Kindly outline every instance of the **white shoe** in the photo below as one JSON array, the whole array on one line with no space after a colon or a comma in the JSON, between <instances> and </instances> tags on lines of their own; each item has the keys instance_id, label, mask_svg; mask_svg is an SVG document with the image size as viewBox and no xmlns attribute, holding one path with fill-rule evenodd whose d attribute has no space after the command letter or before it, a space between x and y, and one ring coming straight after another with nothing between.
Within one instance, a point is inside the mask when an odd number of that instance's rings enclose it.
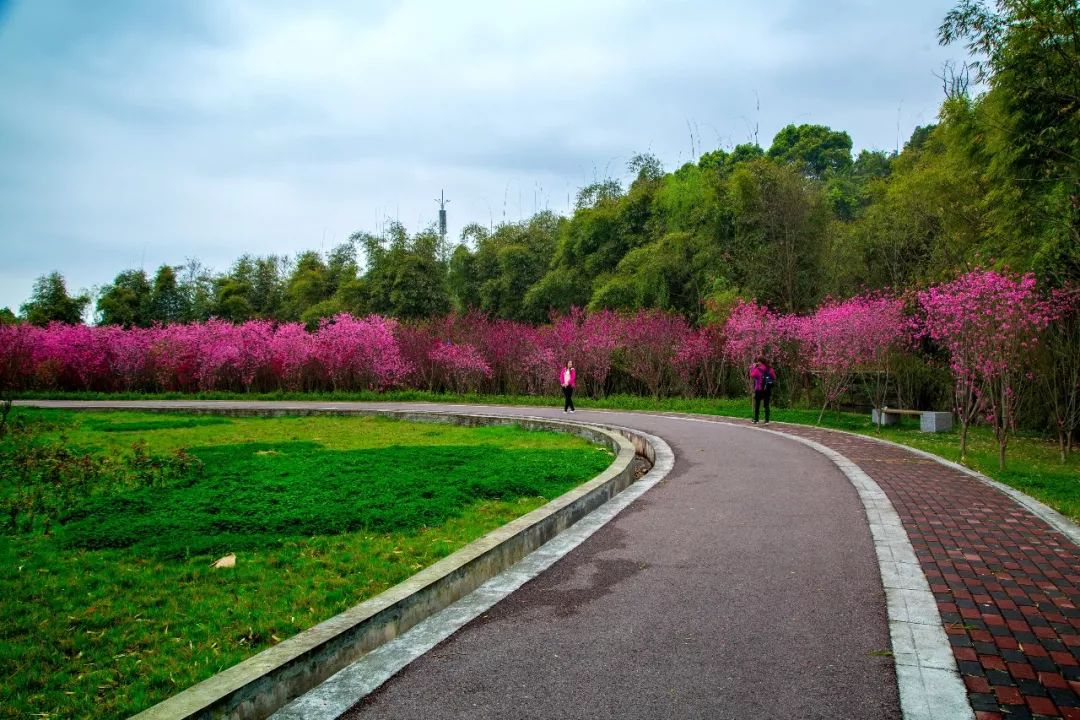
<instances>
[{"instance_id":1,"label":"white shoe","mask_svg":"<svg viewBox=\"0 0 1080 720\"><path fill-rule=\"evenodd\" d=\"M572 409L568 412L573 413L577 412L575 411L577 410Z\"/></svg>"}]
</instances>

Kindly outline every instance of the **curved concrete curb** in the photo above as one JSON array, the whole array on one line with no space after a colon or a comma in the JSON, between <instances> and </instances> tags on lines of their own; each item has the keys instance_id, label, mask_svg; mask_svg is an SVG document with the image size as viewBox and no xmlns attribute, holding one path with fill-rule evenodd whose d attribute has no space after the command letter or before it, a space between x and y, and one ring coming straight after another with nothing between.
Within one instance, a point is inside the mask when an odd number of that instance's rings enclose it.
<instances>
[{"instance_id":1,"label":"curved concrete curb","mask_svg":"<svg viewBox=\"0 0 1080 720\"><path fill-rule=\"evenodd\" d=\"M201 718L262 719L364 655L453 603L580 520L634 482L632 460L636 454L651 456L652 450L644 436L628 430L612 431L597 425L536 418L459 413L303 408L220 408L204 407L143 408L139 410L235 415L333 414L389 416L408 420L469 425L494 424L570 432L607 446L616 453L616 459L605 472L540 508L513 521L462 548L400 584L316 626L298 634L134 716L140 720Z\"/></svg>"},{"instance_id":2,"label":"curved concrete curb","mask_svg":"<svg viewBox=\"0 0 1080 720\"><path fill-rule=\"evenodd\" d=\"M664 439L637 431L607 426L642 439L653 454L653 467L646 475L574 525L508 569L485 583L469 595L417 625L401 636L377 648L271 716L271 720L332 720L337 718L404 668L545 570L578 546L666 476L674 465L674 454Z\"/></svg>"},{"instance_id":3,"label":"curved concrete curb","mask_svg":"<svg viewBox=\"0 0 1080 720\"><path fill-rule=\"evenodd\" d=\"M883 444L903 449L947 467L965 474L1005 494L1071 540L1075 545L1080 546L1080 525L1026 493L1004 484L974 470L926 451L881 438L828 428L829 431L867 439Z\"/></svg>"},{"instance_id":4,"label":"curved concrete curb","mask_svg":"<svg viewBox=\"0 0 1080 720\"><path fill-rule=\"evenodd\" d=\"M864 506L874 544L886 598L893 655L903 716L904 720L970 720L974 718L936 602L903 524L886 494L858 465L843 455L815 441L775 430L756 427L752 429L790 439L812 448L830 459L855 487Z\"/></svg>"},{"instance_id":5,"label":"curved concrete curb","mask_svg":"<svg viewBox=\"0 0 1080 720\"><path fill-rule=\"evenodd\" d=\"M684 419L698 422L719 424L767 433L803 444L829 458L854 486L864 507L875 548L883 587L885 591L891 642L903 720L974 720L974 714L968 701L966 688L960 676L934 597L903 524L886 494L856 463L840 453L818 442L774 429L731 422L706 416L678 415Z\"/></svg>"}]
</instances>

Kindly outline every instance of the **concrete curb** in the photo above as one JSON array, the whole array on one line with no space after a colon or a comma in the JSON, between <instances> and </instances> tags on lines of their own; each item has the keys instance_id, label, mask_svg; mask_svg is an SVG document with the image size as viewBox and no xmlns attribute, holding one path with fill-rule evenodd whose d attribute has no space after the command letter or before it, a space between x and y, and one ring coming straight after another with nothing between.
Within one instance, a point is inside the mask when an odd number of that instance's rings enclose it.
<instances>
[{"instance_id":1,"label":"concrete curb","mask_svg":"<svg viewBox=\"0 0 1080 720\"><path fill-rule=\"evenodd\" d=\"M404 668L558 561L591 536L642 495L667 476L674 464L674 453L663 439L640 432L654 454L653 467L646 475L574 525L465 597L415 626L407 632L365 655L318 686L290 703L271 716L270 720L335 720ZM639 433L614 426L607 426L625 432Z\"/></svg>"},{"instance_id":2,"label":"concrete curb","mask_svg":"<svg viewBox=\"0 0 1080 720\"><path fill-rule=\"evenodd\" d=\"M855 487L863 504L877 555L882 584L885 591L893 655L903 720L970 720L974 717L934 597L900 517L882 488L854 462L840 453L817 442L777 430L753 427L757 430L793 440L814 449L831 460Z\"/></svg>"},{"instance_id":3,"label":"concrete curb","mask_svg":"<svg viewBox=\"0 0 1080 720\"><path fill-rule=\"evenodd\" d=\"M166 413L178 412L240 416L325 415L385 416L414 421L474 425L519 425L526 428L568 432L609 447L617 457L607 470L542 507L511 522L468 545L381 594L288 639L132 717L141 720L216 718L261 720L364 655L455 602L541 546L634 482L632 460L637 454L654 461L654 450L643 434L621 428L610 430L598 425L538 418L474 414L365 409L311 408L130 407L97 406L90 402L80 410L142 410Z\"/></svg>"},{"instance_id":4,"label":"concrete curb","mask_svg":"<svg viewBox=\"0 0 1080 720\"><path fill-rule=\"evenodd\" d=\"M767 433L803 444L829 458L854 486L863 504L878 560L880 576L885 594L891 642L903 720L974 720L965 685L960 676L934 597L902 522L887 495L873 479L854 462L840 453L818 442L775 429L727 421L718 416L666 415L704 423L712 423Z\"/></svg>"},{"instance_id":5,"label":"concrete curb","mask_svg":"<svg viewBox=\"0 0 1080 720\"><path fill-rule=\"evenodd\" d=\"M871 440L883 444L903 449L947 467L965 474L1005 494L1071 540L1075 545L1080 546L1080 526L1067 517L1034 498L1021 491L993 479L974 470L926 451L881 438L833 429L826 429L832 432L840 433Z\"/></svg>"}]
</instances>

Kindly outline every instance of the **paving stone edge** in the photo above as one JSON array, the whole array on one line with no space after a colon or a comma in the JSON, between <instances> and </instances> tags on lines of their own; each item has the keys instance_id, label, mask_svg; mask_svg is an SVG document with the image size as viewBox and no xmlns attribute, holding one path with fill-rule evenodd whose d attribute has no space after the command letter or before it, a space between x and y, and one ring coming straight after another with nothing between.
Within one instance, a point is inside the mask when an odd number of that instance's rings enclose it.
<instances>
[{"instance_id":1,"label":"paving stone edge","mask_svg":"<svg viewBox=\"0 0 1080 720\"><path fill-rule=\"evenodd\" d=\"M874 480L854 462L840 453L820 443L776 429L751 426L747 429L764 432L798 442L815 450L831 460L854 486L864 506L876 553L886 600L893 657L896 672L903 720L974 720L974 714L969 703L965 686L960 676L933 594L900 518L886 494ZM731 426L747 428L746 424L712 421Z\"/></svg>"}]
</instances>

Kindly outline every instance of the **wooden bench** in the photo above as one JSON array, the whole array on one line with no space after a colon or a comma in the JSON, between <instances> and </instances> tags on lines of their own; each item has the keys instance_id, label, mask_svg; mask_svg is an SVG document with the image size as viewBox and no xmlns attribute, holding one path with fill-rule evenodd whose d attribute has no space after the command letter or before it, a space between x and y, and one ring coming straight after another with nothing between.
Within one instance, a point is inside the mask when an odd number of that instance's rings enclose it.
<instances>
[{"instance_id":1,"label":"wooden bench","mask_svg":"<svg viewBox=\"0 0 1080 720\"><path fill-rule=\"evenodd\" d=\"M898 423L901 415L909 415L920 416L920 430L924 432L947 432L953 428L953 417L951 412L925 411L884 407L880 410L872 409L872 421L878 425L894 425Z\"/></svg>"}]
</instances>

